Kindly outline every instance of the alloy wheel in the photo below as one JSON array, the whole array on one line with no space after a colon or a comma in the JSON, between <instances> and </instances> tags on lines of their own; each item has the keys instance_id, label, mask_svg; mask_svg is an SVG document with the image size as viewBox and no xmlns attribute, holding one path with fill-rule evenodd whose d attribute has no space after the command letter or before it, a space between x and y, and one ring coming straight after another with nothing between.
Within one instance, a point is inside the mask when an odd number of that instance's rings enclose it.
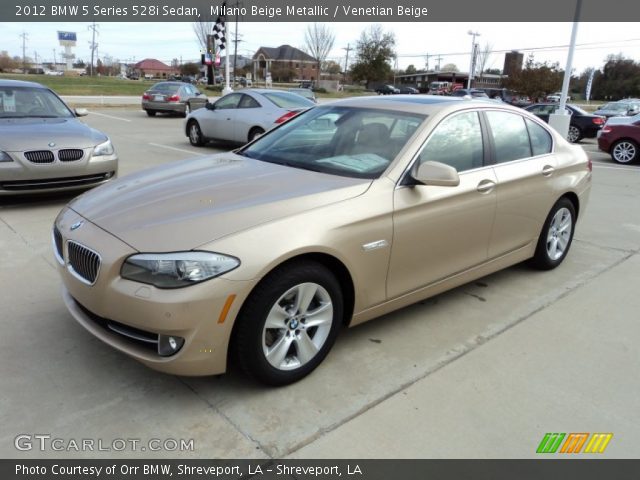
<instances>
[{"instance_id":1,"label":"alloy wheel","mask_svg":"<svg viewBox=\"0 0 640 480\"><path fill-rule=\"evenodd\" d=\"M322 348L330 334L334 316L334 310L330 295L324 287L316 283L309 282L299 284L291 288L279 297L268 313L262 335L262 345L264 356L271 365L279 370L291 370L299 368L313 359Z\"/></svg>"},{"instance_id":2,"label":"alloy wheel","mask_svg":"<svg viewBox=\"0 0 640 480\"><path fill-rule=\"evenodd\" d=\"M546 245L547 253L550 259L554 261L559 259L564 256L568 248L570 242L573 224L572 219L572 215L569 209L563 207L558 210L554 216L548 230Z\"/></svg>"},{"instance_id":3,"label":"alloy wheel","mask_svg":"<svg viewBox=\"0 0 640 480\"><path fill-rule=\"evenodd\" d=\"M612 155L614 160L619 163L629 163L633 161L637 155L637 149L636 145L628 141L622 141L617 143L614 147L612 151Z\"/></svg>"}]
</instances>

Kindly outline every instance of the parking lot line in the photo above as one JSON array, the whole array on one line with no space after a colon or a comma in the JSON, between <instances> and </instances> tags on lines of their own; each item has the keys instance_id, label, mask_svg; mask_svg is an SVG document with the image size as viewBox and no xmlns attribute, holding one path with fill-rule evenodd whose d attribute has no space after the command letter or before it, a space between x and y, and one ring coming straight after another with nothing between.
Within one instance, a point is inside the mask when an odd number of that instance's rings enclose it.
<instances>
[{"instance_id":1,"label":"parking lot line","mask_svg":"<svg viewBox=\"0 0 640 480\"><path fill-rule=\"evenodd\" d=\"M593 162L593 167L596 168L606 169L621 170L626 170L635 171L639 172L640 170L638 167L622 165L607 165L599 164L599 162Z\"/></svg>"},{"instance_id":2,"label":"parking lot line","mask_svg":"<svg viewBox=\"0 0 640 480\"><path fill-rule=\"evenodd\" d=\"M199 156L205 156L206 154L201 153L190 150L178 148L160 144L149 142L149 145L157 147L162 148L168 149L180 152L184 152Z\"/></svg>"},{"instance_id":3,"label":"parking lot line","mask_svg":"<svg viewBox=\"0 0 640 480\"><path fill-rule=\"evenodd\" d=\"M89 112L93 115L96 115L109 118L127 122L131 122L133 120L120 117L118 117L102 113L99 113L92 110L92 111Z\"/></svg>"}]
</instances>

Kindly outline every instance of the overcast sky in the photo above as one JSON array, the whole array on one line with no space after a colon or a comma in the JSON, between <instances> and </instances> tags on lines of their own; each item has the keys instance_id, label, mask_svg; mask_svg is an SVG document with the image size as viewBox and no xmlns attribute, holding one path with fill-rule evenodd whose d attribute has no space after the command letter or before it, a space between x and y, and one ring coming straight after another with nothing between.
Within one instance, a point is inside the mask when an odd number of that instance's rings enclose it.
<instances>
[{"instance_id":1,"label":"overcast sky","mask_svg":"<svg viewBox=\"0 0 640 480\"><path fill-rule=\"evenodd\" d=\"M429 58L429 67L433 68L437 63L436 55L441 55L440 66L453 62L462 71L468 71L471 46L470 30L481 33L477 40L482 49L488 43L493 52L485 68L503 68L504 50L518 49L526 55L532 52L536 61L558 62L565 68L572 23L519 23L515 22L483 23L464 22L456 23L382 23L385 31L394 32L397 41L398 67L403 69L411 63L418 68L425 68L427 54L435 56ZM190 23L105 23L99 24L98 51L100 57L107 55L124 62L139 61L145 58L155 58L168 63L175 58L186 61L199 59L199 46ZM577 46L573 63L574 71L579 73L589 67L601 68L607 55L620 53L636 61L640 61L640 30L637 23L580 23L578 27ZM40 60L49 61L63 50L58 44L56 31L76 31L78 40L75 50L76 56L86 61L90 59L91 34L88 23L0 23L0 50L6 50L12 55L22 55L22 33L27 32L26 54L33 58L36 51ZM251 56L260 46L275 47L284 44L303 47L306 23L241 23L238 30L242 41L238 46L238 53ZM337 38L329 58L344 64L347 45L351 46L350 61L355 58L354 48L360 33L371 25L367 23L336 23L329 24ZM227 24L233 31L234 24Z\"/></svg>"}]
</instances>

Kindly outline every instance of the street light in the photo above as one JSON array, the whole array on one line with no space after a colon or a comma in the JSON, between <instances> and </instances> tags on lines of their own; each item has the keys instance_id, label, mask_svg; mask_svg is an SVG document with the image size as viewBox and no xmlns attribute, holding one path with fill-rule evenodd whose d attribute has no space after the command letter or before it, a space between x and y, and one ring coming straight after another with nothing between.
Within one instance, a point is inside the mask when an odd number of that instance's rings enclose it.
<instances>
[{"instance_id":1,"label":"street light","mask_svg":"<svg viewBox=\"0 0 640 480\"><path fill-rule=\"evenodd\" d=\"M482 35L478 32L474 32L469 29L468 34L472 36L471 56L467 86L467 90L471 88L471 82L474 72L473 72L475 64L476 43L475 42L476 37Z\"/></svg>"}]
</instances>

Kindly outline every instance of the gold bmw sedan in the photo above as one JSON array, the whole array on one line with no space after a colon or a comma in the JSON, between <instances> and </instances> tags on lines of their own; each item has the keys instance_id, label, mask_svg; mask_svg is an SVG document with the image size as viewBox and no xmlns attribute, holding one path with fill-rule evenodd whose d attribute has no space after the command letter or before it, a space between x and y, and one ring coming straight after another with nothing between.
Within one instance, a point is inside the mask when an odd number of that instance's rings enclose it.
<instances>
[{"instance_id":1,"label":"gold bmw sedan","mask_svg":"<svg viewBox=\"0 0 640 480\"><path fill-rule=\"evenodd\" d=\"M238 362L244 370L261 382L278 386L299 380L316 368L327 355L343 325L353 326L522 261L542 269L556 268L568 254L577 221L587 203L591 181L591 163L580 147L571 145L547 125L521 109L486 101L415 95L350 99L312 108L235 151L159 167L119 179L76 198L57 217L53 230L53 246L63 283L63 297L72 316L99 339L155 369L179 375L207 375L225 372L228 362Z\"/></svg>"}]
</instances>

